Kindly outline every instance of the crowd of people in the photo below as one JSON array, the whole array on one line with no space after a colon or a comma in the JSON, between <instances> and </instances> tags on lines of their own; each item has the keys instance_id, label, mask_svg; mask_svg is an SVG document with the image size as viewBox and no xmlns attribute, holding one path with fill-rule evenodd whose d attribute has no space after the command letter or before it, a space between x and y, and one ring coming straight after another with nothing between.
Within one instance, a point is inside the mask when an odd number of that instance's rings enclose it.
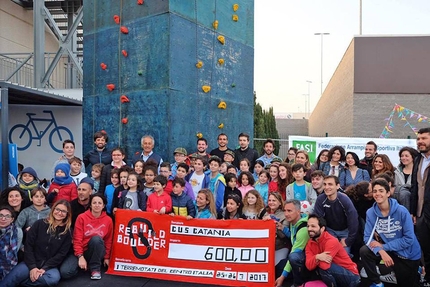
<instances>
[{"instance_id":1,"label":"crowd of people","mask_svg":"<svg viewBox=\"0 0 430 287\"><path fill-rule=\"evenodd\" d=\"M377 146L372 140L366 144L364 158L360 160L355 152L346 152L342 145L321 151L313 163L307 152L291 147L285 160L275 155L275 143L270 138L264 141L262 155L249 146L250 136L242 132L238 137L238 149L229 149L227 134L220 133L217 139L218 147L209 152L207 140L201 137L197 141L197 151L190 154L182 146L174 149L174 162L170 163L154 152L155 141L151 135L141 137L142 150L132 155L130 166L122 147L107 149L108 137L105 132L97 132L94 136L95 148L81 159L75 155L75 143L66 139L63 144L64 154L54 163L49 187L42 186L37 176L37 166L22 168L14 183L0 194L0 286L54 286L62 279L68 279L76 275L80 269L90 271L91 279L101 279L101 267L109 264L113 235L113 222L118 209L134 210L183 217L188 219L263 220L276 223L275 252L276 286L282 286L286 277L292 277L295 287L311 280L320 280L328 286L358 286L362 277L367 277L373 286L383 286L379 266L386 266L394 273L399 286L426 284L430 278L430 247L430 184L428 168L430 161L430 127L418 130L417 149L405 147L399 151L400 164L395 168L387 155L377 153ZM357 262L363 267L360 273ZM423 280L417 270L422 270Z\"/></svg>"}]
</instances>

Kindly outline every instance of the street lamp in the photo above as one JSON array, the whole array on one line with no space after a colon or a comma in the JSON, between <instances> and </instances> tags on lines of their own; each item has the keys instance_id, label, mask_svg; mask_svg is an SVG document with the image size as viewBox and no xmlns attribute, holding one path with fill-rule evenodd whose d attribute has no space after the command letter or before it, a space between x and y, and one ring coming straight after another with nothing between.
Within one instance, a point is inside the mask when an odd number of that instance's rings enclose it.
<instances>
[{"instance_id":1,"label":"street lamp","mask_svg":"<svg viewBox=\"0 0 430 287\"><path fill-rule=\"evenodd\" d=\"M312 83L312 81L308 80L306 80L306 81L308 85L308 112L310 115L310 86Z\"/></svg>"},{"instance_id":2,"label":"street lamp","mask_svg":"<svg viewBox=\"0 0 430 287\"><path fill-rule=\"evenodd\" d=\"M308 99L307 101L308 97L308 94L302 94L302 96L305 96L305 109L304 111L306 119L308 116Z\"/></svg>"},{"instance_id":3,"label":"street lamp","mask_svg":"<svg viewBox=\"0 0 430 287\"><path fill-rule=\"evenodd\" d=\"M318 35L321 36L321 85L320 90L322 96L323 91L322 86L323 88L323 36L326 35L330 35L330 33L314 33L314 35Z\"/></svg>"}]
</instances>

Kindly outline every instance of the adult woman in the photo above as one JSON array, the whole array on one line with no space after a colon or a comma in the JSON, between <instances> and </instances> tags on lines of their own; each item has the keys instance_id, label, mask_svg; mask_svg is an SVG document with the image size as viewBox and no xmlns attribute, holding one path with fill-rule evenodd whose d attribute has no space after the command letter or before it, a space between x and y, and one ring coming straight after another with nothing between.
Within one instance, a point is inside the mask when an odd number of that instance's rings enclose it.
<instances>
[{"instance_id":1,"label":"adult woman","mask_svg":"<svg viewBox=\"0 0 430 287\"><path fill-rule=\"evenodd\" d=\"M414 159L419 155L418 151L410 147L403 147L399 152L400 162L397 168L394 172L395 178L395 186L398 187L403 186L410 189L411 185L411 176L413 169Z\"/></svg>"},{"instance_id":2,"label":"adult woman","mask_svg":"<svg viewBox=\"0 0 430 287\"><path fill-rule=\"evenodd\" d=\"M285 199L286 201L286 189L289 184L293 182L293 179L291 170L291 166L287 163L281 163L278 168L279 170L277 184L278 182L278 191L281 195L284 201Z\"/></svg>"},{"instance_id":3,"label":"adult woman","mask_svg":"<svg viewBox=\"0 0 430 287\"><path fill-rule=\"evenodd\" d=\"M112 156L112 160L111 164L107 165L104 166L102 172L100 179L100 183L99 192L103 194L107 185L111 184L110 177L110 173L113 168L122 168L120 167L127 165L124 161L125 155L125 153L122 148L118 147L117 147L112 150L111 154Z\"/></svg>"},{"instance_id":4,"label":"adult woman","mask_svg":"<svg viewBox=\"0 0 430 287\"><path fill-rule=\"evenodd\" d=\"M78 264L79 268L86 270L89 268L91 272L91 279L101 279L101 260L107 267L109 264L109 260L113 238L113 228L112 219L108 216L104 210L107 202L106 198L102 195L98 193L90 196L90 205L89 210L79 215L76 221L73 237L74 256L78 257Z\"/></svg>"},{"instance_id":5,"label":"adult woman","mask_svg":"<svg viewBox=\"0 0 430 287\"><path fill-rule=\"evenodd\" d=\"M345 171L344 170L344 166L341 162L345 162L345 151L343 147L339 146L333 146L329 151L328 156L328 160L327 162L322 164L321 169L324 173L326 175L334 175L338 177L338 178L342 178Z\"/></svg>"},{"instance_id":6,"label":"adult woman","mask_svg":"<svg viewBox=\"0 0 430 287\"><path fill-rule=\"evenodd\" d=\"M343 175L343 177L339 177L340 184L343 189L346 189L349 185L354 185L362 181L366 181L368 182L370 181L370 177L367 170L358 167L359 163L359 159L357 154L353 152L347 152L346 157L345 171Z\"/></svg>"},{"instance_id":7,"label":"adult woman","mask_svg":"<svg viewBox=\"0 0 430 287\"><path fill-rule=\"evenodd\" d=\"M62 262L66 256L72 243L71 222L72 217L70 204L65 200L60 200L54 203L48 218L39 220L35 222L27 233L27 237L25 245L24 261L18 264L6 277L0 284L0 286L56 286L61 278L57 268Z\"/></svg>"},{"instance_id":8,"label":"adult woman","mask_svg":"<svg viewBox=\"0 0 430 287\"><path fill-rule=\"evenodd\" d=\"M294 165L294 162L298 149L294 147L290 147L288 150L287 154L287 158L285 159L285 163L286 162L292 165L293 163Z\"/></svg>"},{"instance_id":9,"label":"adult woman","mask_svg":"<svg viewBox=\"0 0 430 287\"><path fill-rule=\"evenodd\" d=\"M374 158L372 164L373 168L372 171L372 175L375 179L377 175L381 173L386 173L384 172L390 171L393 175L394 173L394 168L388 156L384 154L377 154Z\"/></svg>"},{"instance_id":10,"label":"adult woman","mask_svg":"<svg viewBox=\"0 0 430 287\"><path fill-rule=\"evenodd\" d=\"M366 222L364 234L365 245L360 249L361 261L367 273L369 280L373 282L372 286L381 286L380 276L376 270L376 266L382 259L386 266L391 266L395 272L398 286L419 286L419 279L417 272L421 256L421 249L414 232L414 226L409 211L394 199L390 198L390 188L387 181L379 178L372 182L373 197L376 203L366 212Z\"/></svg>"},{"instance_id":11,"label":"adult woman","mask_svg":"<svg viewBox=\"0 0 430 287\"><path fill-rule=\"evenodd\" d=\"M329 151L328 149L324 149L322 150L321 150L317 157L316 161L313 163L311 167L312 171L317 170L321 170L321 165L326 162L328 161L328 155Z\"/></svg>"},{"instance_id":12,"label":"adult woman","mask_svg":"<svg viewBox=\"0 0 430 287\"><path fill-rule=\"evenodd\" d=\"M16 218L19 215L20 211L29 206L30 205L30 201L27 194L19 189L18 187L9 187L2 191L0 197L0 205L7 205L11 206L16 214Z\"/></svg>"},{"instance_id":13,"label":"adult woman","mask_svg":"<svg viewBox=\"0 0 430 287\"><path fill-rule=\"evenodd\" d=\"M311 174L312 172L310 163L309 158L309 156L307 152L303 150L298 150L296 154L295 163L299 163L303 165L304 167L305 175L304 177L305 181L310 182L311 182Z\"/></svg>"},{"instance_id":14,"label":"adult woman","mask_svg":"<svg viewBox=\"0 0 430 287\"><path fill-rule=\"evenodd\" d=\"M0 286L2 285L2 281L5 277L12 269L18 262L18 251L20 247L22 240L23 234L21 229L17 228L13 222L15 217L13 208L9 206L5 205L5 206L0 207L0 250L3 252L0 252Z\"/></svg>"}]
</instances>

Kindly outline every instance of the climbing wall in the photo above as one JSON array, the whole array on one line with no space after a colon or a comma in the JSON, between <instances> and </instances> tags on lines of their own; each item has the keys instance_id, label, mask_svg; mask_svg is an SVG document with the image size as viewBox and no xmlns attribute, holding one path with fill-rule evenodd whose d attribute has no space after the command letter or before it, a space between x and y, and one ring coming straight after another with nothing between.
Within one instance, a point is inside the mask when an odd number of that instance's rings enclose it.
<instances>
[{"instance_id":1,"label":"climbing wall","mask_svg":"<svg viewBox=\"0 0 430 287\"><path fill-rule=\"evenodd\" d=\"M184 147L190 152L195 151L197 138L203 136L209 141L210 149L215 148L217 135L223 131L229 136L231 148L237 144L237 135L241 132L253 133L253 66L254 60L253 41L254 1L206 0L121 0L111 1L85 0L84 5L84 82L83 128L84 154L94 147L92 135L97 130L105 130L109 136L110 146L120 146L126 149L128 157L140 149L140 137L145 134L153 135L157 143L155 149L166 160L173 160L173 150L179 146Z\"/></svg>"}]
</instances>

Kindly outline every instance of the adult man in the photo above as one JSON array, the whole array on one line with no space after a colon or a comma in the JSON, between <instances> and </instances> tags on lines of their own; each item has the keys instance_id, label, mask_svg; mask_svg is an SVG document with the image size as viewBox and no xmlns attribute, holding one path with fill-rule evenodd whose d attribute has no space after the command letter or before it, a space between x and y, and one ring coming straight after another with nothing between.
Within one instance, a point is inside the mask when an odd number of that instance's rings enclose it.
<instances>
[{"instance_id":1,"label":"adult man","mask_svg":"<svg viewBox=\"0 0 430 287\"><path fill-rule=\"evenodd\" d=\"M324 193L324 187L323 182L325 174L320 170L316 170L311 173L311 182L313 190L315 191L317 195L320 195Z\"/></svg>"},{"instance_id":2,"label":"adult man","mask_svg":"<svg viewBox=\"0 0 430 287\"><path fill-rule=\"evenodd\" d=\"M96 147L85 155L83 161L88 172L86 173L91 174L91 170L90 166L98 163L102 163L106 165L110 164L112 160L111 151L106 148L108 141L108 136L106 132L102 131L99 131L94 134L94 143Z\"/></svg>"},{"instance_id":3,"label":"adult man","mask_svg":"<svg viewBox=\"0 0 430 287\"><path fill-rule=\"evenodd\" d=\"M204 138L198 138L197 141L197 150L196 154L204 158L208 161L210 157L210 156L207 152L208 144L206 139ZM190 154L188 157L189 157L192 155Z\"/></svg>"},{"instance_id":4,"label":"adult man","mask_svg":"<svg viewBox=\"0 0 430 287\"><path fill-rule=\"evenodd\" d=\"M145 162L150 159L154 161L158 164L158 168L160 166L163 161L160 155L157 154L153 152L153 149L155 145L155 141L153 137L150 135L143 135L141 139L141 146L143 150L142 152L137 152L133 155L132 160L133 166L138 160L142 160Z\"/></svg>"},{"instance_id":5,"label":"adult man","mask_svg":"<svg viewBox=\"0 0 430 287\"><path fill-rule=\"evenodd\" d=\"M255 163L259 156L257 151L254 149L249 147L250 137L247 133L240 133L238 137L239 143L239 148L238 148L234 151L235 153L234 165L239 169L239 166L240 162L243 158L247 158L250 162L250 171L252 174Z\"/></svg>"},{"instance_id":6,"label":"adult man","mask_svg":"<svg viewBox=\"0 0 430 287\"><path fill-rule=\"evenodd\" d=\"M327 231L336 238L337 238L348 253L350 253L350 249L357 235L359 222L358 221L358 214L352 202L348 196L338 191L340 185L338 177L332 175L324 176L324 194L318 196L315 203L314 212L317 216L324 218L327 223Z\"/></svg>"},{"instance_id":7,"label":"adult man","mask_svg":"<svg viewBox=\"0 0 430 287\"><path fill-rule=\"evenodd\" d=\"M289 227L286 227L280 223L277 223L277 227L283 230L284 234L291 239L292 248L288 256L288 260L283 271L281 276L277 278L275 285L278 286L282 286L284 280L291 272L296 287L304 283L301 273L305 265L305 255L304 253L305 247L309 239L309 235L307 229L307 214L301 214L301 204L299 200L287 200L284 206L285 209L284 214L286 219L289 223Z\"/></svg>"},{"instance_id":8,"label":"adult man","mask_svg":"<svg viewBox=\"0 0 430 287\"><path fill-rule=\"evenodd\" d=\"M94 186L94 182L91 178L87 177L81 180L79 185L77 189L78 191L78 197L70 202L72 213L72 223L71 227L73 228L75 224L77 217L88 209L90 202L90 197L93 191ZM61 265L59 269L62 279L68 279L74 277L78 272L78 258L73 254L73 245L65 259Z\"/></svg>"},{"instance_id":9,"label":"adult man","mask_svg":"<svg viewBox=\"0 0 430 287\"><path fill-rule=\"evenodd\" d=\"M274 154L275 146L275 144L273 140L269 138L265 140L263 144L263 148L264 154L260 157L257 159L263 161L263 162L265 166L264 167L272 163L272 162L275 158L280 160L281 163L282 161L282 159Z\"/></svg>"},{"instance_id":10,"label":"adult man","mask_svg":"<svg viewBox=\"0 0 430 287\"><path fill-rule=\"evenodd\" d=\"M411 186L411 213L416 224L416 232L424 255L425 269L430 271L430 174L429 170L430 164L430 127L426 128L423 128L418 131L417 138L417 148L421 155L417 156L415 159L413 167ZM425 277L426 281L430 283L430 272L427 271Z\"/></svg>"},{"instance_id":11,"label":"adult man","mask_svg":"<svg viewBox=\"0 0 430 287\"><path fill-rule=\"evenodd\" d=\"M75 156L75 145L74 141L70 140L71 139L67 139L63 141L63 152L64 154L57 160L55 162L52 169L51 175L51 179L53 179L55 175L55 173L54 171L57 164L62 163L69 163L69 160ZM82 163L81 172L85 172L85 167Z\"/></svg>"},{"instance_id":12,"label":"adult man","mask_svg":"<svg viewBox=\"0 0 430 287\"><path fill-rule=\"evenodd\" d=\"M217 139L218 147L212 150L210 153L211 156L214 155L218 156L223 162L224 155L227 150L233 151L232 149L228 148L228 138L226 134L222 133L220 133Z\"/></svg>"},{"instance_id":13,"label":"adult man","mask_svg":"<svg viewBox=\"0 0 430 287\"><path fill-rule=\"evenodd\" d=\"M359 161L359 168L366 169L368 172L371 178L372 178L372 170L373 168L372 163L374 158L377 154L377 146L375 142L371 141L370 141L366 144L365 149L365 157Z\"/></svg>"},{"instance_id":14,"label":"adult man","mask_svg":"<svg viewBox=\"0 0 430 287\"><path fill-rule=\"evenodd\" d=\"M326 223L324 219L314 214L309 216L307 226L308 232L310 239L307 244L305 249L306 257L306 261L305 265L308 270L313 270L317 269L324 283L328 286L343 286L354 287L360 285L360 278L356 264L351 259L348 254L339 242L339 241L326 231Z\"/></svg>"}]
</instances>

